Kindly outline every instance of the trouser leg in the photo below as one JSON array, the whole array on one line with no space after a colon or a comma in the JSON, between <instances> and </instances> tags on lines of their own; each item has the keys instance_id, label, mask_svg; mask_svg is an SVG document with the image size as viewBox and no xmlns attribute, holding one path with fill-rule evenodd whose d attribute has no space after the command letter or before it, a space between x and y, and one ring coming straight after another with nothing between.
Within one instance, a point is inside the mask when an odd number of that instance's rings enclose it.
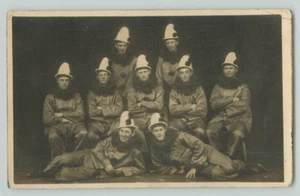
<instances>
[{"instance_id":1,"label":"trouser leg","mask_svg":"<svg viewBox=\"0 0 300 196\"><path fill-rule=\"evenodd\" d=\"M91 122L89 125L88 133L89 141L89 148L94 148L98 142L106 138L107 136L106 132L108 131L109 127L109 125L104 124L100 122Z\"/></svg>"},{"instance_id":2,"label":"trouser leg","mask_svg":"<svg viewBox=\"0 0 300 196\"><path fill-rule=\"evenodd\" d=\"M226 149L226 154L232 158L235 154L238 148L239 148L247 133L246 127L243 122L239 122L232 124L227 127L229 134L228 141Z\"/></svg>"},{"instance_id":3,"label":"trouser leg","mask_svg":"<svg viewBox=\"0 0 300 196\"><path fill-rule=\"evenodd\" d=\"M145 132L149 131L147 129L147 123L148 119L145 119L137 118L135 119L134 120L135 125L139 128L136 129L136 134L139 139L141 142L140 151L144 153L145 152L149 152L149 151L146 138L145 136Z\"/></svg>"},{"instance_id":4,"label":"trouser leg","mask_svg":"<svg viewBox=\"0 0 300 196\"><path fill-rule=\"evenodd\" d=\"M206 142L205 126L205 124L203 120L202 119L198 119L197 121L192 124L191 129L194 135L203 142Z\"/></svg>"},{"instance_id":5,"label":"trouser leg","mask_svg":"<svg viewBox=\"0 0 300 196\"><path fill-rule=\"evenodd\" d=\"M172 130L173 129L181 131L188 132L188 123L187 119L183 118L179 118L177 119L172 119L169 124L169 126Z\"/></svg>"},{"instance_id":6,"label":"trouser leg","mask_svg":"<svg viewBox=\"0 0 300 196\"><path fill-rule=\"evenodd\" d=\"M206 134L209 144L215 148L220 151L222 151L223 147L223 145L221 135L222 130L223 126L223 122L215 122L213 123L209 123L206 132Z\"/></svg>"},{"instance_id":7,"label":"trouser leg","mask_svg":"<svg viewBox=\"0 0 300 196\"><path fill-rule=\"evenodd\" d=\"M243 166L241 162L237 162L230 159L229 157L222 153L217 150L211 146L209 145L205 145L205 147L207 154L207 163L220 166L223 170L224 170L225 174L229 174L236 173L241 169L243 169Z\"/></svg>"},{"instance_id":8,"label":"trouser leg","mask_svg":"<svg viewBox=\"0 0 300 196\"><path fill-rule=\"evenodd\" d=\"M79 167L65 167L61 169L57 174L56 172L55 179L58 181L62 182L67 181L82 180L86 179L90 179L96 176L96 170L92 168L86 168L82 166L77 166Z\"/></svg>"},{"instance_id":9,"label":"trouser leg","mask_svg":"<svg viewBox=\"0 0 300 196\"><path fill-rule=\"evenodd\" d=\"M79 150L81 151L77 151L60 155L56 157L48 164L44 170L45 173L49 172L54 173L62 167L65 166L70 167L81 166L83 163L84 158L86 153L85 152L84 150Z\"/></svg>"},{"instance_id":10,"label":"trouser leg","mask_svg":"<svg viewBox=\"0 0 300 196\"><path fill-rule=\"evenodd\" d=\"M64 136L61 130L53 127L54 128L50 128L48 134L48 140L50 144L51 148L51 160L52 160L57 156L61 155L61 154L65 153L65 149Z\"/></svg>"},{"instance_id":11,"label":"trouser leg","mask_svg":"<svg viewBox=\"0 0 300 196\"><path fill-rule=\"evenodd\" d=\"M74 151L81 150L89 147L89 141L87 129L85 127L83 123L72 123L68 128L70 131L75 137L74 143L75 143Z\"/></svg>"}]
</instances>

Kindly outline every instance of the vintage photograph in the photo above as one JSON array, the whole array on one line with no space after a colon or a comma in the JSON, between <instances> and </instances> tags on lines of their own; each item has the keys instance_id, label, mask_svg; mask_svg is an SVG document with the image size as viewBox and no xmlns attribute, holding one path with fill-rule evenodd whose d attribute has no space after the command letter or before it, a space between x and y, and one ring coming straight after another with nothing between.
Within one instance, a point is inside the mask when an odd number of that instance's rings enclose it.
<instances>
[{"instance_id":1,"label":"vintage photograph","mask_svg":"<svg viewBox=\"0 0 300 196\"><path fill-rule=\"evenodd\" d=\"M7 13L8 127L8 187L16 188L92 188L235 187L286 187L292 183L292 39L291 14L289 10L172 10L129 11L11 11Z\"/></svg>"}]
</instances>

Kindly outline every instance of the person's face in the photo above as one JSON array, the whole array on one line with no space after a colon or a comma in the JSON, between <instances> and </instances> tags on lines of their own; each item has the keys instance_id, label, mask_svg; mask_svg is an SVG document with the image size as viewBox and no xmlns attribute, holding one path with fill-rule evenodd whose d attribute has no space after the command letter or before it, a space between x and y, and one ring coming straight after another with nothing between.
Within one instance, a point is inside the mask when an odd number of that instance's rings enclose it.
<instances>
[{"instance_id":1,"label":"person's face","mask_svg":"<svg viewBox=\"0 0 300 196\"><path fill-rule=\"evenodd\" d=\"M136 74L138 78L142 81L147 81L148 80L151 73L152 72L148 69L140 69L136 71Z\"/></svg>"},{"instance_id":2,"label":"person's face","mask_svg":"<svg viewBox=\"0 0 300 196\"><path fill-rule=\"evenodd\" d=\"M123 142L128 142L134 135L134 131L130 128L121 128L119 129L119 133L120 141Z\"/></svg>"},{"instance_id":3,"label":"person's face","mask_svg":"<svg viewBox=\"0 0 300 196\"><path fill-rule=\"evenodd\" d=\"M157 140L162 141L163 141L165 137L166 129L164 126L157 126L153 128L152 133Z\"/></svg>"},{"instance_id":4,"label":"person's face","mask_svg":"<svg viewBox=\"0 0 300 196\"><path fill-rule=\"evenodd\" d=\"M192 76L193 73L190 69L186 68L183 68L179 69L178 73L178 77L184 82L185 82L189 81L191 76Z\"/></svg>"},{"instance_id":5,"label":"person's face","mask_svg":"<svg viewBox=\"0 0 300 196\"><path fill-rule=\"evenodd\" d=\"M235 66L229 65L225 65L223 68L223 73L225 76L226 77L230 78L235 76L238 71L238 70Z\"/></svg>"},{"instance_id":6,"label":"person's face","mask_svg":"<svg viewBox=\"0 0 300 196\"><path fill-rule=\"evenodd\" d=\"M97 75L98 76L96 76L98 81L99 81L100 84L107 84L108 81L110 77L109 73L104 71L100 71Z\"/></svg>"},{"instance_id":7,"label":"person's face","mask_svg":"<svg viewBox=\"0 0 300 196\"><path fill-rule=\"evenodd\" d=\"M70 83L70 78L65 76L62 76L58 78L57 81L59 88L63 90L67 89Z\"/></svg>"},{"instance_id":8,"label":"person's face","mask_svg":"<svg viewBox=\"0 0 300 196\"><path fill-rule=\"evenodd\" d=\"M117 50L118 54L125 54L127 51L127 49L129 45L128 43L121 42L117 42L115 45L115 46Z\"/></svg>"},{"instance_id":9,"label":"person's face","mask_svg":"<svg viewBox=\"0 0 300 196\"><path fill-rule=\"evenodd\" d=\"M174 39L168 39L170 40L166 40L165 43L166 46L169 52L176 52L177 50L177 48L179 41Z\"/></svg>"}]
</instances>

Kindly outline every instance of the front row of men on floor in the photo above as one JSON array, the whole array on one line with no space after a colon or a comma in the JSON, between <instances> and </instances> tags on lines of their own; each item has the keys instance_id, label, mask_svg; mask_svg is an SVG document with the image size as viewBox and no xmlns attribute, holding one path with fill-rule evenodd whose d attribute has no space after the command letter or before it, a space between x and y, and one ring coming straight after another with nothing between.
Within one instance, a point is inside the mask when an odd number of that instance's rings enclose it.
<instances>
[{"instance_id":1,"label":"front row of men on floor","mask_svg":"<svg viewBox=\"0 0 300 196\"><path fill-rule=\"evenodd\" d=\"M229 53L223 64L223 83L216 84L209 99L215 115L206 128L204 119L207 113L207 102L205 93L193 75L193 66L188 55L183 55L177 66L177 77L169 94L169 102L167 108L164 102L164 88L157 83L151 72L152 68L148 64L144 54L138 57L132 80L132 84L127 91L127 103L125 103L119 90L114 84L112 77L113 73L110 67L108 58L103 58L98 69L95 70L97 81L87 96L88 114L88 130L84 124L84 104L79 93L73 91L72 85L73 75L72 77L68 63L63 63L55 76L58 84L55 91L47 95L44 104L43 117L47 135L52 149L52 160L43 172L55 174L55 179L59 181L65 181L96 178L102 178L112 176L130 176L147 172L152 168L162 174L184 174L189 178L194 178L196 174L207 176L216 179L225 179L235 177L237 173L245 168L244 163L233 159L235 153L251 126L250 93L246 84L238 83L236 76L239 67L233 63L236 59L235 53ZM71 135L75 136L75 145L74 152L66 153L65 138ZM221 136L224 126L230 134L225 150L223 152ZM206 144L206 136L209 144Z\"/></svg>"}]
</instances>

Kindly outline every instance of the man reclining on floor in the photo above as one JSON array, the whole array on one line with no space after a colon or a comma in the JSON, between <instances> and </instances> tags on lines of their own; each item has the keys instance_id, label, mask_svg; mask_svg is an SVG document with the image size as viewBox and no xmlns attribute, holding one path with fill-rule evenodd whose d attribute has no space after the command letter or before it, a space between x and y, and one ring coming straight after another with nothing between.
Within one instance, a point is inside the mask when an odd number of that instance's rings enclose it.
<instances>
[{"instance_id":1,"label":"man reclining on floor","mask_svg":"<svg viewBox=\"0 0 300 196\"><path fill-rule=\"evenodd\" d=\"M103 178L113 176L130 176L145 173L146 169L142 154L138 149L139 140L135 135L135 131L136 127L133 120L129 118L129 113L126 111L121 114L119 131L114 134L110 137L98 143L94 149L87 149L75 152L64 154L57 157L52 161L48 165L44 170L45 173L54 173L56 181L68 181L89 179L96 178Z\"/></svg>"}]
</instances>

